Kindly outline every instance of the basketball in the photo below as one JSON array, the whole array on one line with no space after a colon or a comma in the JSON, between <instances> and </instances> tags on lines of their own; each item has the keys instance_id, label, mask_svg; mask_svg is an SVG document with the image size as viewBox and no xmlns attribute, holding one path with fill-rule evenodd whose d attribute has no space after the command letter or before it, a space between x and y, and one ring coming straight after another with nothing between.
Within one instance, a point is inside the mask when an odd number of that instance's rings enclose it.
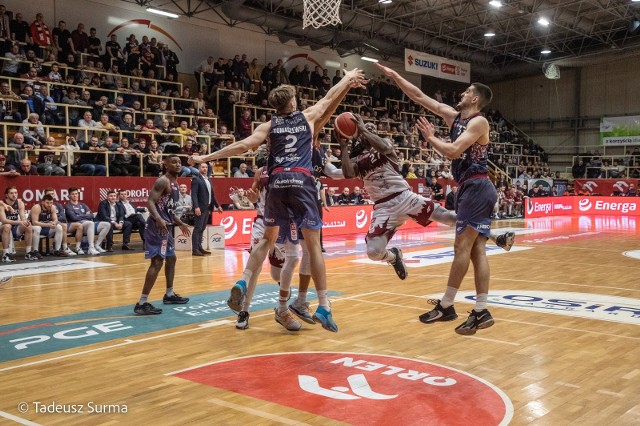
<instances>
[{"instance_id":1,"label":"basketball","mask_svg":"<svg viewBox=\"0 0 640 426\"><path fill-rule=\"evenodd\" d=\"M355 123L353 114L349 112L346 112L339 114L334 123L334 127L339 133L339 134L348 139L352 139L356 136L358 131L356 123Z\"/></svg>"}]
</instances>

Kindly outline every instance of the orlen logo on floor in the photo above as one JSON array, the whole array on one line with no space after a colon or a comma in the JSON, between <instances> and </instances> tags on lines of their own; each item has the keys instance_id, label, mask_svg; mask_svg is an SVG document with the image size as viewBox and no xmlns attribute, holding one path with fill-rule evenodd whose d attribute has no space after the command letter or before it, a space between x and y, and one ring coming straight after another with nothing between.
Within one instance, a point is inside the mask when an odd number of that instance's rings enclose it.
<instances>
[{"instance_id":1,"label":"orlen logo on floor","mask_svg":"<svg viewBox=\"0 0 640 426\"><path fill-rule=\"evenodd\" d=\"M176 373L181 378L304 411L354 425L424 425L427 419L429 424L464 425L474 424L487 425L507 425L512 418L513 408L509 399L501 390L484 380L461 371L435 364L404 358L367 354L341 353L284 353L253 356L223 361L210 365ZM279 372L275 381L273 371Z\"/></svg>"},{"instance_id":2,"label":"orlen logo on floor","mask_svg":"<svg viewBox=\"0 0 640 426\"><path fill-rule=\"evenodd\" d=\"M592 207L593 204L592 203L588 198L584 198L580 200L578 206L579 210L584 212L589 211Z\"/></svg>"},{"instance_id":3,"label":"orlen logo on floor","mask_svg":"<svg viewBox=\"0 0 640 426\"><path fill-rule=\"evenodd\" d=\"M356 223L357 228L361 229L367 226L368 218L366 211L364 209L362 210L358 210L355 215Z\"/></svg>"}]
</instances>

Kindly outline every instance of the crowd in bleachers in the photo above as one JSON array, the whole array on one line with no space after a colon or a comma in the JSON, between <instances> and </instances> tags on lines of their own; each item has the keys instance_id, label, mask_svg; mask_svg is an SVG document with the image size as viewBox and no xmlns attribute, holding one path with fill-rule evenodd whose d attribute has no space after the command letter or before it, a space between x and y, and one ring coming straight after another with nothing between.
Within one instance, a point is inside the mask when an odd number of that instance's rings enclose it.
<instances>
[{"instance_id":1,"label":"crowd in bleachers","mask_svg":"<svg viewBox=\"0 0 640 426\"><path fill-rule=\"evenodd\" d=\"M573 163L571 171L573 178L580 179L601 179L605 178L616 179L631 178L636 179L640 178L640 147L636 147L632 150L627 148L624 155L611 155L603 156L597 148L593 153L590 151L575 157Z\"/></svg>"}]
</instances>

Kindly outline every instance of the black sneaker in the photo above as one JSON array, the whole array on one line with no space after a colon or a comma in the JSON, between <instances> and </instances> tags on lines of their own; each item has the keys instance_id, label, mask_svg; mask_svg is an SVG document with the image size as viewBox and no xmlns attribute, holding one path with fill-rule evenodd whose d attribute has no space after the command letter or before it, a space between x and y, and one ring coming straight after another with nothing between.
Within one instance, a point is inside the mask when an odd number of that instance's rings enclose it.
<instances>
[{"instance_id":1,"label":"black sneaker","mask_svg":"<svg viewBox=\"0 0 640 426\"><path fill-rule=\"evenodd\" d=\"M245 311L239 311L237 321L235 327L238 329L247 329L249 325L249 316L250 316L249 312Z\"/></svg>"},{"instance_id":2,"label":"black sneaker","mask_svg":"<svg viewBox=\"0 0 640 426\"><path fill-rule=\"evenodd\" d=\"M419 320L424 323L428 324L439 321L450 321L454 320L458 318L453 305L449 307L445 308L442 307L439 299L427 299L429 304L435 305L435 308L432 310L419 316Z\"/></svg>"},{"instance_id":3,"label":"black sneaker","mask_svg":"<svg viewBox=\"0 0 640 426\"><path fill-rule=\"evenodd\" d=\"M163 304L185 304L189 302L189 298L182 297L175 293L173 295L169 296L165 294L163 298Z\"/></svg>"},{"instance_id":4,"label":"black sneaker","mask_svg":"<svg viewBox=\"0 0 640 426\"><path fill-rule=\"evenodd\" d=\"M496 245L506 251L510 251L510 250L513 245L515 241L515 233L513 232L506 232L505 234L499 235L496 239Z\"/></svg>"},{"instance_id":5,"label":"black sneaker","mask_svg":"<svg viewBox=\"0 0 640 426\"><path fill-rule=\"evenodd\" d=\"M389 250L395 254L395 258L394 262L388 262L394 269L399 278L404 281L408 275L408 273L405 265L402 259L402 251L398 248L394 247Z\"/></svg>"},{"instance_id":6,"label":"black sneaker","mask_svg":"<svg viewBox=\"0 0 640 426\"><path fill-rule=\"evenodd\" d=\"M465 322L455 328L455 332L461 335L471 335L475 334L478 329L485 329L490 327L494 324L494 320L490 313L487 309L483 309L483 310L479 312L472 310L469 316Z\"/></svg>"},{"instance_id":7,"label":"black sneaker","mask_svg":"<svg viewBox=\"0 0 640 426\"><path fill-rule=\"evenodd\" d=\"M157 315L162 313L162 309L156 308L151 304L147 302L145 302L145 303L141 305L137 303L134 308L134 313L137 315Z\"/></svg>"}]
</instances>

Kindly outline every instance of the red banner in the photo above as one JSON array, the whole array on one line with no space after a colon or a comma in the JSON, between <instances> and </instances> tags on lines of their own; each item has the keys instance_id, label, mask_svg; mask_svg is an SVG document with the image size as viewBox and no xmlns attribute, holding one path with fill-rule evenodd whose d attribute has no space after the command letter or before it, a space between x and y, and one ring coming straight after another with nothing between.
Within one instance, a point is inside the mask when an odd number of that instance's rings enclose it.
<instances>
[{"instance_id":1,"label":"red banner","mask_svg":"<svg viewBox=\"0 0 640 426\"><path fill-rule=\"evenodd\" d=\"M593 179L589 180L577 179L574 182L574 190L575 194L586 193L593 195L608 196L623 194L627 193L632 183L637 190L639 181L636 179Z\"/></svg>"},{"instance_id":2,"label":"red banner","mask_svg":"<svg viewBox=\"0 0 640 426\"><path fill-rule=\"evenodd\" d=\"M331 207L329 212L324 212L323 223L324 221L323 235L327 236L351 234L366 234L370 224L373 211L373 205L364 205L360 206L339 206ZM227 245L238 244L250 244L251 228L256 215L256 210L249 211L226 211L220 214L216 213L212 214L212 224L224 226L225 230L225 242ZM407 229L422 228L416 222L409 220L403 225L402 229Z\"/></svg>"},{"instance_id":3,"label":"red banner","mask_svg":"<svg viewBox=\"0 0 640 426\"><path fill-rule=\"evenodd\" d=\"M525 218L533 218L553 216L593 216L598 215L621 216L640 216L640 197L624 197L569 196L565 197L555 197L525 198Z\"/></svg>"}]
</instances>

